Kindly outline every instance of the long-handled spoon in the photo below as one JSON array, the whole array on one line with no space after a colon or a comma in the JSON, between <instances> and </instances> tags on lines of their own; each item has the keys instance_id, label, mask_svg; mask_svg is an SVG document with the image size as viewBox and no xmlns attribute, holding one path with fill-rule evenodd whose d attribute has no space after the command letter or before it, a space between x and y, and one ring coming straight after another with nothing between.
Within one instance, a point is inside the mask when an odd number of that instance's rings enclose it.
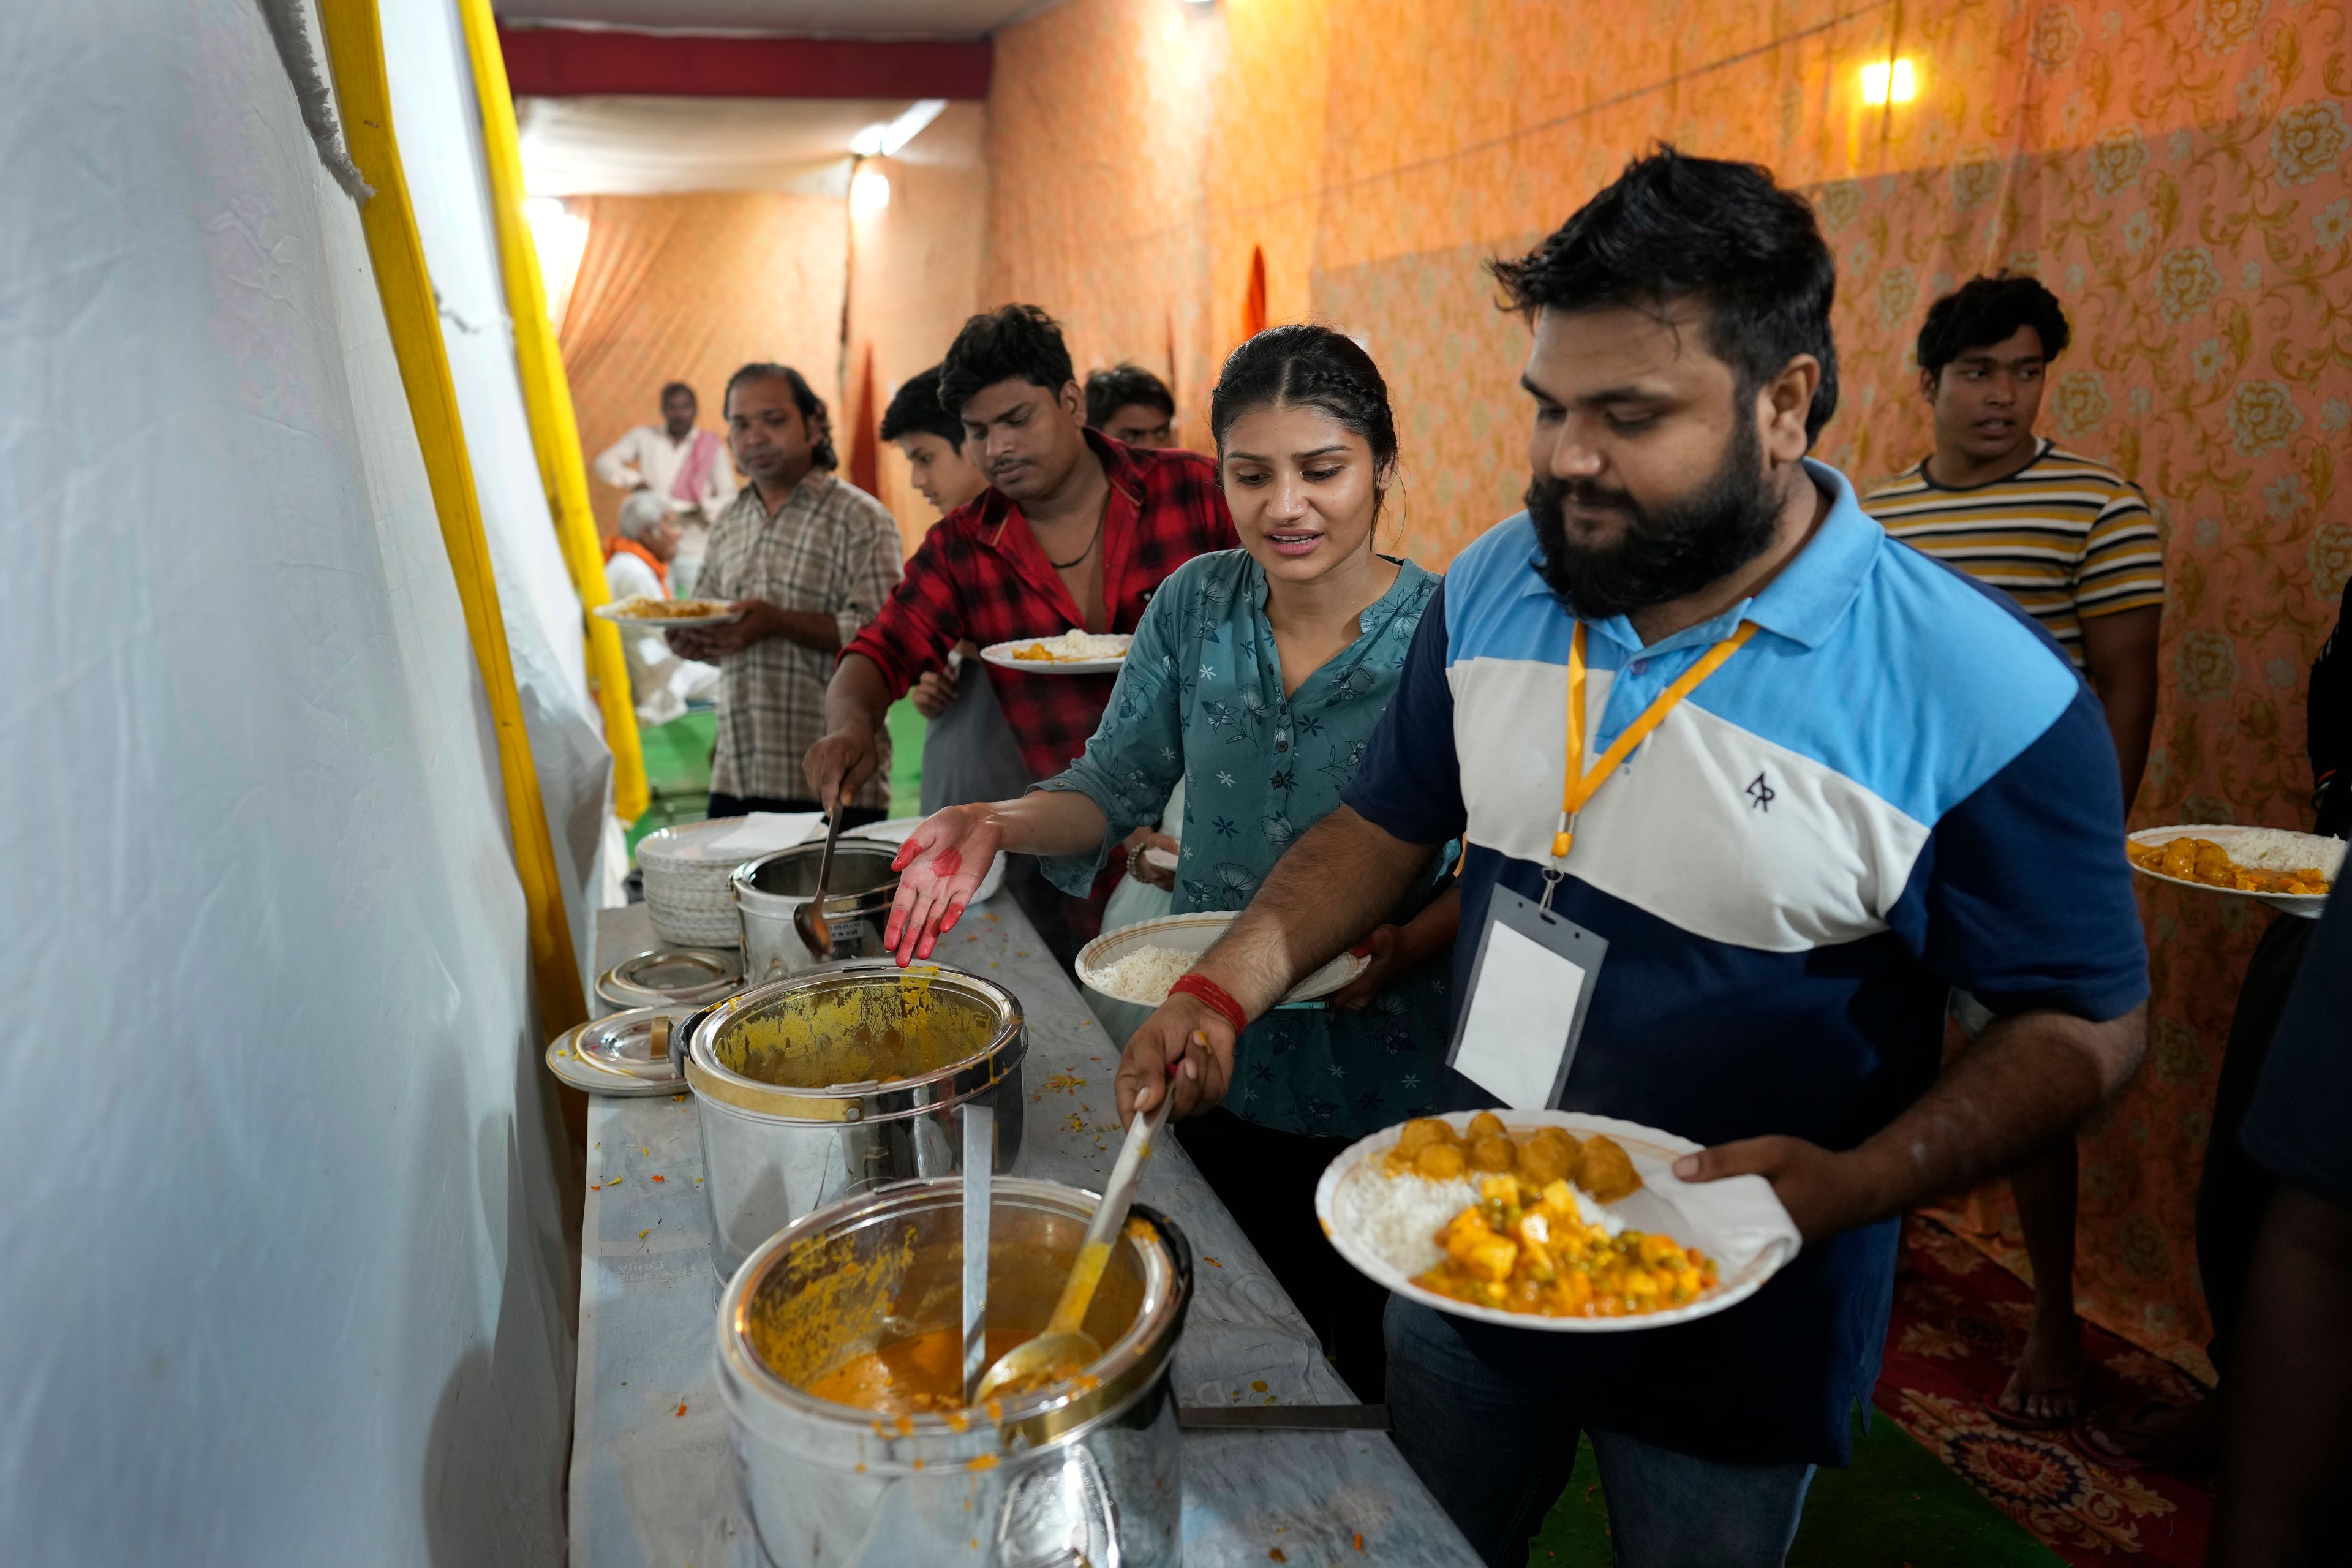
<instances>
[{"instance_id":1,"label":"long-handled spoon","mask_svg":"<svg viewBox=\"0 0 2352 1568\"><path fill-rule=\"evenodd\" d=\"M1139 1112L1126 1137L1058 1301L1044 1332L1001 1356L980 1381L972 1399L982 1401L1011 1385L1040 1386L1066 1376L1098 1359L1102 1347L1080 1328L1104 1272L1111 1247L1124 1225L1147 1162L1168 1117L1174 1098L1172 1083L1163 1088L1159 1102L1149 1111Z\"/></svg>"},{"instance_id":2,"label":"long-handled spoon","mask_svg":"<svg viewBox=\"0 0 2352 1568\"><path fill-rule=\"evenodd\" d=\"M835 950L830 924L823 910L828 884L830 868L845 809L837 803L831 815L818 868L814 896L794 911L793 921L795 931L813 955L821 962L832 960Z\"/></svg>"},{"instance_id":3,"label":"long-handled spoon","mask_svg":"<svg viewBox=\"0 0 2352 1568\"><path fill-rule=\"evenodd\" d=\"M987 1364L985 1332L993 1153L993 1111L989 1108L968 1104L962 1109L962 1380L963 1402L968 1405L976 1402L982 1375Z\"/></svg>"}]
</instances>

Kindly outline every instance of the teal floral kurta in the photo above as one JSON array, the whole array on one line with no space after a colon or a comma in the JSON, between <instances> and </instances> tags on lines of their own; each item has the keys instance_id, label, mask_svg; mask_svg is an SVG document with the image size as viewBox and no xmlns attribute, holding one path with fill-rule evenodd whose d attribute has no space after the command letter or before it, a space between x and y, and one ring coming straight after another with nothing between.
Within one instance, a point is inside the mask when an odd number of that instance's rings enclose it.
<instances>
[{"instance_id":1,"label":"teal floral kurta","mask_svg":"<svg viewBox=\"0 0 2352 1568\"><path fill-rule=\"evenodd\" d=\"M1108 818L1104 845L1089 856L1045 859L1045 873L1064 889L1083 896L1113 847L1138 826L1155 824L1180 775L1187 783L1174 913L1244 908L1290 842L1337 806L1397 685L1412 637L1441 579L1408 561L1387 593L1360 616L1361 636L1286 699L1261 567L1244 550L1199 555L1168 578L1147 606L1101 723L1080 759L1040 789L1072 789L1088 795ZM1358 1137L1433 1107L1451 1028L1445 954L1406 971L1361 1012L1313 1005L1275 1009L1242 1035L1227 1108L1268 1128L1322 1136ZM1441 890L1455 850L1450 845L1396 920L1401 923Z\"/></svg>"}]
</instances>

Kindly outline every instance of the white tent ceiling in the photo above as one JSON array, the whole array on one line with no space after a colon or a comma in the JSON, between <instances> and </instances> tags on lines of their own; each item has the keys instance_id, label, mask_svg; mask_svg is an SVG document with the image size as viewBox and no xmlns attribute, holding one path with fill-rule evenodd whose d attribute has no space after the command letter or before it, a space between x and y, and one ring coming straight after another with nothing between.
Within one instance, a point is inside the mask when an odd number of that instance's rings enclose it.
<instances>
[{"instance_id":1,"label":"white tent ceiling","mask_svg":"<svg viewBox=\"0 0 2352 1568\"><path fill-rule=\"evenodd\" d=\"M721 30L868 38L973 38L1056 4L1059 0L495 0L495 10L506 21L541 20L625 28Z\"/></svg>"},{"instance_id":2,"label":"white tent ceiling","mask_svg":"<svg viewBox=\"0 0 2352 1568\"><path fill-rule=\"evenodd\" d=\"M907 100L764 100L615 96L523 99L518 104L526 180L532 195L635 195L690 191L804 189L840 195L845 189L851 139L866 126L892 120L910 106Z\"/></svg>"}]
</instances>

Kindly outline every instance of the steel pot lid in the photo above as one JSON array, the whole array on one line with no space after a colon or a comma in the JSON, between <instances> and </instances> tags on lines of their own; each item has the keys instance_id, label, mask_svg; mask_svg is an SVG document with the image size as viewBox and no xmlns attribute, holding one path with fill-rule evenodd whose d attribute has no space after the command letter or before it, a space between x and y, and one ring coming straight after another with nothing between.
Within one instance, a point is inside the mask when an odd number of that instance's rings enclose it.
<instances>
[{"instance_id":1,"label":"steel pot lid","mask_svg":"<svg viewBox=\"0 0 2352 1568\"><path fill-rule=\"evenodd\" d=\"M545 1057L550 1070L564 1083L590 1093L624 1097L678 1094L686 1089L680 1066L688 1009L673 1005L634 1009L605 1016L566 1031L549 1045Z\"/></svg>"},{"instance_id":2,"label":"steel pot lid","mask_svg":"<svg viewBox=\"0 0 2352 1568\"><path fill-rule=\"evenodd\" d=\"M730 951L697 948L660 948L635 954L613 966L599 977L595 989L600 999L617 1007L663 1006L691 1009L726 997L741 985L741 969L739 957Z\"/></svg>"}]
</instances>

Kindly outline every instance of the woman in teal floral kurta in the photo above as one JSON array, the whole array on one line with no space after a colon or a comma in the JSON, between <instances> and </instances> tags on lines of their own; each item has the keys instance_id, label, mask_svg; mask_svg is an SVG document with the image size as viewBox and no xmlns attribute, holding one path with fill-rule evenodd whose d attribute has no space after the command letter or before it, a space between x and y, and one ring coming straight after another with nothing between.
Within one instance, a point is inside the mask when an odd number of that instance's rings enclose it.
<instances>
[{"instance_id":1,"label":"woman in teal floral kurta","mask_svg":"<svg viewBox=\"0 0 2352 1568\"><path fill-rule=\"evenodd\" d=\"M931 952L999 848L1043 856L1049 877L1072 890L1088 887L1111 848L1135 826L1155 823L1180 777L1187 796L1174 904L1181 911L1242 909L1290 842L1336 807L1395 688L1414 630L1438 583L1426 570L1375 552L1373 532L1397 455L1393 422L1381 374L1360 346L1324 327L1286 326L1255 336L1229 359L1211 404L1223 485L1244 549L1196 557L1161 584L1142 618L1101 724L1079 761L1020 800L949 808L909 837L887 938L903 961ZM1177 1134L1325 1342L1359 1396L1376 1402L1385 1383L1380 1318L1386 1293L1346 1266L1318 1232L1312 1194L1322 1169L1348 1142L1430 1106L1450 1033L1445 978L1458 910L1448 846L1413 892L1370 939L1373 970L1327 1005L1276 1009L1241 1033L1231 1061L1186 1062L1191 1085L1179 1108L1202 1099Z\"/></svg>"},{"instance_id":2,"label":"woman in teal floral kurta","mask_svg":"<svg viewBox=\"0 0 2352 1568\"><path fill-rule=\"evenodd\" d=\"M1398 564L1392 584L1361 614L1360 637L1286 695L1274 635L1265 615L1267 576L1247 550L1197 556L1156 592L1137 632L1102 723L1080 760L1039 789L1079 791L1105 818L1104 837L1086 853L1046 859L1046 877L1075 894L1090 887L1110 847L1158 816L1180 776L1187 783L1173 907L1177 913L1244 908L1275 861L1297 835L1334 809L1391 696L1418 621L1441 579L1409 562ZM1226 1109L1265 1128L1350 1141L1430 1108L1450 1032L1446 950L1395 975L1364 1007L1279 1007L1249 1026L1238 1041ZM1448 883L1451 862L1441 860L1400 921L1416 913Z\"/></svg>"}]
</instances>

